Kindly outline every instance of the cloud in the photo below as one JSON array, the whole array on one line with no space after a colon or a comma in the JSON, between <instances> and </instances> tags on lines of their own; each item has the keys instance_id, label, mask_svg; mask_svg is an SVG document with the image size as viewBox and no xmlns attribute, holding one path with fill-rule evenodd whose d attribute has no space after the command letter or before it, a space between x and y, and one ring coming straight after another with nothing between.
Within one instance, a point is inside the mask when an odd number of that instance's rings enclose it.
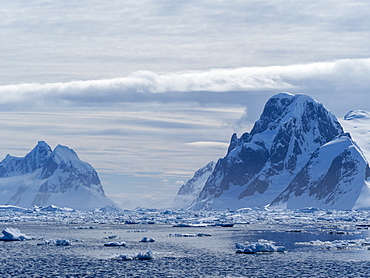
<instances>
[{"instance_id":1,"label":"cloud","mask_svg":"<svg viewBox=\"0 0 370 278\"><path fill-rule=\"evenodd\" d=\"M370 3L364 0L286 1L281 0L269 1L250 0L246 1L216 1L205 0L169 1L129 0L125 1L111 0L108 5L103 0L70 2L33 0L25 7L21 1L2 1L2 17L0 33L0 59L3 70L0 74L0 80L2 84L38 82L47 83L60 81L87 80L125 76L136 70L148 70L159 73L186 70L201 70L213 68L237 68L248 66L284 65L350 58L359 58L368 57L369 34L370 29L366 23L370 13ZM220 90L224 85L220 82L217 86Z\"/></svg>"},{"instance_id":2,"label":"cloud","mask_svg":"<svg viewBox=\"0 0 370 278\"><path fill-rule=\"evenodd\" d=\"M207 104L214 103L227 103L240 104L241 99L247 100L256 97L264 92L273 93L284 91L296 92L333 90L338 93L363 89L370 87L370 59L349 59L330 62L284 66L240 68L232 69L216 69L205 71L199 71L158 74L147 71L139 71L125 77L105 80L79 81L61 83L6 85L0 87L0 104L3 108L16 107L43 107L54 104L59 107L115 105L121 103L151 103L160 102L164 103L185 102L191 102Z\"/></svg>"},{"instance_id":3,"label":"cloud","mask_svg":"<svg viewBox=\"0 0 370 278\"><path fill-rule=\"evenodd\" d=\"M224 149L228 147L229 144L225 142L221 142L207 141L195 141L197 142L192 142L186 143L187 145L192 146L203 148L220 148Z\"/></svg>"}]
</instances>

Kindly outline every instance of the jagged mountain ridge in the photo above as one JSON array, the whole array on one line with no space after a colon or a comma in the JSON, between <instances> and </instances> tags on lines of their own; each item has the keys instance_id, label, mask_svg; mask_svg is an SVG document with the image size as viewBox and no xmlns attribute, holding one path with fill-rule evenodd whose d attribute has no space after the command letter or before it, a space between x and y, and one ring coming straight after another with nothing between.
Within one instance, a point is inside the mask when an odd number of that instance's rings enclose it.
<instances>
[{"instance_id":1,"label":"jagged mountain ridge","mask_svg":"<svg viewBox=\"0 0 370 278\"><path fill-rule=\"evenodd\" d=\"M281 194L310 160L312 155L317 149L330 142L336 137L344 134L343 129L334 115L328 111L325 107L308 96L283 93L274 96L268 100L260 118L255 124L250 133L245 133L239 138L234 134L231 139L227 154L224 158L219 159L214 170L208 179L199 195L190 206L191 209L218 209L248 207L260 207L268 205ZM363 182L361 186L365 183L365 175L361 175ZM362 156L365 164L367 165L366 159Z\"/></svg>"},{"instance_id":2,"label":"jagged mountain ridge","mask_svg":"<svg viewBox=\"0 0 370 278\"><path fill-rule=\"evenodd\" d=\"M23 158L7 155L4 160L0 162L0 202L7 204L28 207L36 205L41 206L54 205L86 210L115 204L106 197L98 175L94 168L89 164L80 160L76 153L71 149L67 147L58 145L53 151L45 141L39 141L35 148Z\"/></svg>"}]
</instances>

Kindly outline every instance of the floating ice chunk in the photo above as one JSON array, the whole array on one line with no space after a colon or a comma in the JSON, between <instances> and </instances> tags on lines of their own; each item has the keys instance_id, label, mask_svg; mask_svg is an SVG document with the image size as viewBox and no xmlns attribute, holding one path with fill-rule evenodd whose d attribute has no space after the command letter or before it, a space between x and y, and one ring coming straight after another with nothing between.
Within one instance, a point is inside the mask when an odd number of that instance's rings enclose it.
<instances>
[{"instance_id":1,"label":"floating ice chunk","mask_svg":"<svg viewBox=\"0 0 370 278\"><path fill-rule=\"evenodd\" d=\"M104 246L109 246L113 247L118 246L125 246L127 245L126 242L122 241L123 242L109 242L104 244Z\"/></svg>"},{"instance_id":2,"label":"floating ice chunk","mask_svg":"<svg viewBox=\"0 0 370 278\"><path fill-rule=\"evenodd\" d=\"M45 245L62 246L69 246L71 245L71 241L70 240L62 239L59 239L55 240L44 240L44 241L37 244L38 245Z\"/></svg>"},{"instance_id":3,"label":"floating ice chunk","mask_svg":"<svg viewBox=\"0 0 370 278\"><path fill-rule=\"evenodd\" d=\"M211 234L207 233L186 233L188 234L184 233L172 233L168 235L171 237L196 237L211 236Z\"/></svg>"},{"instance_id":4,"label":"floating ice chunk","mask_svg":"<svg viewBox=\"0 0 370 278\"><path fill-rule=\"evenodd\" d=\"M76 227L73 227L73 229L97 229L100 227L94 226L80 226Z\"/></svg>"},{"instance_id":5,"label":"floating ice chunk","mask_svg":"<svg viewBox=\"0 0 370 278\"><path fill-rule=\"evenodd\" d=\"M129 230L126 232L131 233L129 232L139 233L148 232L148 230Z\"/></svg>"},{"instance_id":6,"label":"floating ice chunk","mask_svg":"<svg viewBox=\"0 0 370 278\"><path fill-rule=\"evenodd\" d=\"M141 252L137 254L136 258L140 260L147 260L154 259L154 255L151 249L149 247L147 251L148 252Z\"/></svg>"},{"instance_id":7,"label":"floating ice chunk","mask_svg":"<svg viewBox=\"0 0 370 278\"><path fill-rule=\"evenodd\" d=\"M130 255L126 254L118 254L113 257L111 258L114 260L132 260L135 258Z\"/></svg>"},{"instance_id":8,"label":"floating ice chunk","mask_svg":"<svg viewBox=\"0 0 370 278\"><path fill-rule=\"evenodd\" d=\"M55 241L55 245L58 246L67 246L71 245L71 241L70 240L62 239L58 239L56 240Z\"/></svg>"},{"instance_id":9,"label":"floating ice chunk","mask_svg":"<svg viewBox=\"0 0 370 278\"><path fill-rule=\"evenodd\" d=\"M117 238L117 235L111 235L104 237L104 239L112 239Z\"/></svg>"},{"instance_id":10,"label":"floating ice chunk","mask_svg":"<svg viewBox=\"0 0 370 278\"><path fill-rule=\"evenodd\" d=\"M139 241L142 242L155 242L155 239L151 238L144 237Z\"/></svg>"},{"instance_id":11,"label":"floating ice chunk","mask_svg":"<svg viewBox=\"0 0 370 278\"><path fill-rule=\"evenodd\" d=\"M238 243L235 243L237 249L242 249L242 250L246 248L246 245Z\"/></svg>"},{"instance_id":12,"label":"floating ice chunk","mask_svg":"<svg viewBox=\"0 0 370 278\"><path fill-rule=\"evenodd\" d=\"M248 245L244 245L239 243L236 243L236 248L239 249L235 252L237 253L241 253L252 254L262 252L285 252L285 247L281 246L275 246L272 242L263 240L259 240L258 242L255 242Z\"/></svg>"},{"instance_id":13,"label":"floating ice chunk","mask_svg":"<svg viewBox=\"0 0 370 278\"><path fill-rule=\"evenodd\" d=\"M141 252L136 255L123 254L119 254L115 255L112 259L117 260L149 260L154 259L154 255L151 249L149 247L148 250L145 252Z\"/></svg>"},{"instance_id":14,"label":"floating ice chunk","mask_svg":"<svg viewBox=\"0 0 370 278\"><path fill-rule=\"evenodd\" d=\"M45 240L36 244L40 246L41 245L52 245L50 243L52 242L49 240Z\"/></svg>"},{"instance_id":15,"label":"floating ice chunk","mask_svg":"<svg viewBox=\"0 0 370 278\"><path fill-rule=\"evenodd\" d=\"M306 242L297 242L294 244L301 245L309 245L318 246L327 249L351 249L349 248L361 249L365 247L370 245L370 238L365 238L367 239L361 239L343 240L323 241L318 240Z\"/></svg>"},{"instance_id":16,"label":"floating ice chunk","mask_svg":"<svg viewBox=\"0 0 370 278\"><path fill-rule=\"evenodd\" d=\"M0 238L1 241L20 241L27 240L31 239L31 238L22 233L21 233L19 229L9 227L2 231L3 236L1 237Z\"/></svg>"},{"instance_id":17,"label":"floating ice chunk","mask_svg":"<svg viewBox=\"0 0 370 278\"><path fill-rule=\"evenodd\" d=\"M204 224L193 224L179 223L181 224L176 224L171 227L205 227L208 225Z\"/></svg>"}]
</instances>

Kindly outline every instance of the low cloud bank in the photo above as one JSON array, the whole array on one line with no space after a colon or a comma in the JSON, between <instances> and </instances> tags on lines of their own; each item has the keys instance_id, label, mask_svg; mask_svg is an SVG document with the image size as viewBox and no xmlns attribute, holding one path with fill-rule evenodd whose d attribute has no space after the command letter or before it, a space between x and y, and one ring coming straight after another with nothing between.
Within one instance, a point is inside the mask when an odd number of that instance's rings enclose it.
<instances>
[{"instance_id":1,"label":"low cloud bank","mask_svg":"<svg viewBox=\"0 0 370 278\"><path fill-rule=\"evenodd\" d=\"M340 60L333 62L325 62L297 65L265 67L256 67L229 69L216 69L205 71L158 74L148 71L139 71L125 77L105 80L77 81L62 83L34 84L6 85L0 87L0 106L12 105L28 107L45 105L51 103L76 106L83 105L97 105L130 102L178 102L185 101L217 103L226 101L227 92L251 93L256 94L263 92L274 92L288 91L296 93L309 93L309 91L332 92L340 93L342 92L367 90L370 85L370 59L354 59L350 60ZM215 96L209 99L209 94ZM235 103L241 100L235 99Z\"/></svg>"}]
</instances>

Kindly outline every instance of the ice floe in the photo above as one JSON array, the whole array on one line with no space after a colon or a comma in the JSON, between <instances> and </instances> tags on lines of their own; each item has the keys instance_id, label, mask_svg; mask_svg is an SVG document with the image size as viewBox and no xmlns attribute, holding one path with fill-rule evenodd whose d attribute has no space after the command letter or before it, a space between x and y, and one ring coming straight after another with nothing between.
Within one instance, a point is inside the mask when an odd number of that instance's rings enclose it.
<instances>
[{"instance_id":1,"label":"ice floe","mask_svg":"<svg viewBox=\"0 0 370 278\"><path fill-rule=\"evenodd\" d=\"M104 246L111 247L126 246L127 244L126 242L122 241L120 242L109 242L104 244Z\"/></svg>"},{"instance_id":2,"label":"ice floe","mask_svg":"<svg viewBox=\"0 0 370 278\"><path fill-rule=\"evenodd\" d=\"M285 252L285 247L281 246L276 246L275 247L274 242L260 239L256 242L244 244L237 243L235 244L237 249L236 253L243 253L247 254L262 253L269 252L267 253L274 252Z\"/></svg>"},{"instance_id":3,"label":"ice floe","mask_svg":"<svg viewBox=\"0 0 370 278\"><path fill-rule=\"evenodd\" d=\"M172 233L168 235L171 237L198 237L211 236L211 234L207 233Z\"/></svg>"},{"instance_id":4,"label":"ice floe","mask_svg":"<svg viewBox=\"0 0 370 278\"><path fill-rule=\"evenodd\" d=\"M0 241L21 241L28 240L32 239L32 238L20 232L20 229L8 227L2 231L3 236L1 238L0 236Z\"/></svg>"},{"instance_id":5,"label":"ice floe","mask_svg":"<svg viewBox=\"0 0 370 278\"><path fill-rule=\"evenodd\" d=\"M45 240L37 244L38 245L43 245L60 246L70 246L71 244L71 240L63 239L58 239L54 240Z\"/></svg>"},{"instance_id":6,"label":"ice floe","mask_svg":"<svg viewBox=\"0 0 370 278\"><path fill-rule=\"evenodd\" d=\"M144 237L139 241L142 242L155 242L155 239L146 237Z\"/></svg>"},{"instance_id":7,"label":"ice floe","mask_svg":"<svg viewBox=\"0 0 370 278\"><path fill-rule=\"evenodd\" d=\"M103 237L105 239L113 239L119 237L116 235L111 235Z\"/></svg>"},{"instance_id":8,"label":"ice floe","mask_svg":"<svg viewBox=\"0 0 370 278\"><path fill-rule=\"evenodd\" d=\"M139 252L139 253L135 255L125 254L116 254L116 255L112 257L112 259L117 260L149 260L154 259L154 255L153 251L149 248L148 249L146 252Z\"/></svg>"},{"instance_id":9,"label":"ice floe","mask_svg":"<svg viewBox=\"0 0 370 278\"><path fill-rule=\"evenodd\" d=\"M360 249L365 248L369 249L370 243L370 238L365 238L367 239L361 239L341 240L325 241L317 240L306 242L297 242L294 244L299 245L305 245L318 246L327 249L349 249L353 248Z\"/></svg>"}]
</instances>

